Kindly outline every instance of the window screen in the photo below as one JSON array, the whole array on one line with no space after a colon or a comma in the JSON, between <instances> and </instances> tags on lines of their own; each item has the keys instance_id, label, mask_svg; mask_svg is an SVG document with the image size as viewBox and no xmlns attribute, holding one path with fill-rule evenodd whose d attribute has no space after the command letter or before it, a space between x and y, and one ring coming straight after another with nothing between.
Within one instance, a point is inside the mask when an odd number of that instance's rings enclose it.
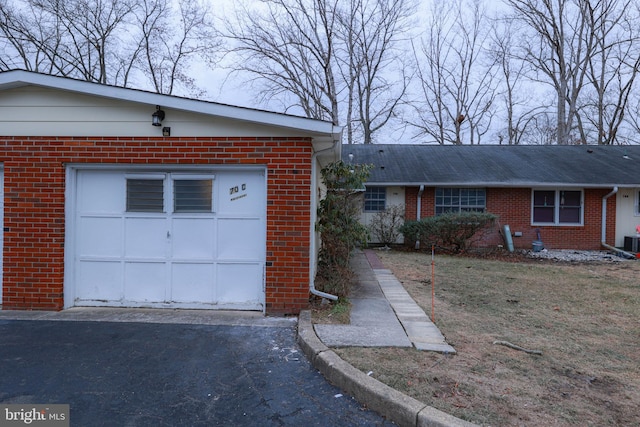
<instances>
[{"instance_id":1,"label":"window screen","mask_svg":"<svg viewBox=\"0 0 640 427\"><path fill-rule=\"evenodd\" d=\"M126 179L127 190L126 201L126 208L128 212L163 212L164 208L164 179Z\"/></svg>"},{"instance_id":2,"label":"window screen","mask_svg":"<svg viewBox=\"0 0 640 427\"><path fill-rule=\"evenodd\" d=\"M181 179L174 181L174 212L212 212L212 179Z\"/></svg>"}]
</instances>

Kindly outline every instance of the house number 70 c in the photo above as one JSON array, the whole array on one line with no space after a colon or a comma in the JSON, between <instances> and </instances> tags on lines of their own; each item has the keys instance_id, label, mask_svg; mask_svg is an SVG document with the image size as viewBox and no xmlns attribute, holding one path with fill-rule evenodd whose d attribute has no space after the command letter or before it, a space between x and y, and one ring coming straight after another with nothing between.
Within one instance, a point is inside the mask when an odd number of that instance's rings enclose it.
<instances>
[{"instance_id":1,"label":"house number 70 c","mask_svg":"<svg viewBox=\"0 0 640 427\"><path fill-rule=\"evenodd\" d=\"M247 197L246 190L246 183L244 183L240 186L238 186L230 187L230 196L234 196L232 197L230 199L231 201L235 201L242 198ZM244 193L235 196L232 195L239 193L241 191Z\"/></svg>"},{"instance_id":2,"label":"house number 70 c","mask_svg":"<svg viewBox=\"0 0 640 427\"><path fill-rule=\"evenodd\" d=\"M242 190L243 191L247 190L246 189L246 183L244 183L240 186L238 186L230 187L230 193L228 194L232 195L237 193Z\"/></svg>"}]
</instances>

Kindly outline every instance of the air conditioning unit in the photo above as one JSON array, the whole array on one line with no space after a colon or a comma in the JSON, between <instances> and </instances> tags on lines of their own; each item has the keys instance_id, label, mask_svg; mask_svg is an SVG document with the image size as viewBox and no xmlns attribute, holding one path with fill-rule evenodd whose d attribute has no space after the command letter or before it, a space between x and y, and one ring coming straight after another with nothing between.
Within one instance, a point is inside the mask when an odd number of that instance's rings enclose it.
<instances>
[{"instance_id":1,"label":"air conditioning unit","mask_svg":"<svg viewBox=\"0 0 640 427\"><path fill-rule=\"evenodd\" d=\"M639 248L639 244L640 236L625 236L624 241L624 249L625 251L634 252L640 252Z\"/></svg>"}]
</instances>

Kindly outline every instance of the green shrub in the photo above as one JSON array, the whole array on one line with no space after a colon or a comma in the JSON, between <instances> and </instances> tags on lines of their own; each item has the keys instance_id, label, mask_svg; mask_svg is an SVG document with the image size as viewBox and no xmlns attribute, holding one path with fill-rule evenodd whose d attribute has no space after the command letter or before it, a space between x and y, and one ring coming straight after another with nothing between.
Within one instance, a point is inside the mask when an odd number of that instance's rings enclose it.
<instances>
[{"instance_id":1,"label":"green shrub","mask_svg":"<svg viewBox=\"0 0 640 427\"><path fill-rule=\"evenodd\" d=\"M463 252L472 244L475 238L481 238L483 233L494 226L497 218L493 213L463 212L461 213L449 213L437 216L424 218L418 221L408 221L399 229L405 237L405 243L412 244L419 241L422 248L429 248L433 245L440 247L455 253Z\"/></svg>"},{"instance_id":2,"label":"green shrub","mask_svg":"<svg viewBox=\"0 0 640 427\"><path fill-rule=\"evenodd\" d=\"M368 232L366 227L360 223L359 216L364 185L370 169L369 165L350 165L339 161L330 164L321 170L321 175L327 189L326 197L320 201L318 211L318 220L315 228L320 234L321 244L319 254L316 288L322 291L342 297L348 296L351 279L351 271L349 266L350 254L355 248L365 245L368 238Z\"/></svg>"}]
</instances>

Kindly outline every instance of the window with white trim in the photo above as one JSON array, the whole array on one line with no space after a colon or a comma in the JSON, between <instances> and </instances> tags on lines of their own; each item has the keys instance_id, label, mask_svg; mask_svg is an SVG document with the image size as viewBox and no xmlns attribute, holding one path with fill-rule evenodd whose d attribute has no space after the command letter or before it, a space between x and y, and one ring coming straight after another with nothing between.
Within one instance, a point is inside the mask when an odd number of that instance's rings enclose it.
<instances>
[{"instance_id":1,"label":"window with white trim","mask_svg":"<svg viewBox=\"0 0 640 427\"><path fill-rule=\"evenodd\" d=\"M548 190L532 190L532 223L538 225L583 225L583 190Z\"/></svg>"},{"instance_id":2,"label":"window with white trim","mask_svg":"<svg viewBox=\"0 0 640 427\"><path fill-rule=\"evenodd\" d=\"M137 178L126 180L126 208L127 212L164 212L164 179L156 179Z\"/></svg>"},{"instance_id":3,"label":"window with white trim","mask_svg":"<svg viewBox=\"0 0 640 427\"><path fill-rule=\"evenodd\" d=\"M202 175L172 174L170 178L155 176L134 176L126 178L126 212L152 213L163 213L168 211L176 213L208 213L213 211L213 175Z\"/></svg>"},{"instance_id":4,"label":"window with white trim","mask_svg":"<svg viewBox=\"0 0 640 427\"><path fill-rule=\"evenodd\" d=\"M386 207L386 187L371 187L367 186L364 196L364 212L375 212L384 211Z\"/></svg>"},{"instance_id":5,"label":"window with white trim","mask_svg":"<svg viewBox=\"0 0 640 427\"><path fill-rule=\"evenodd\" d=\"M177 179L173 181L174 195L174 212L186 212L190 213L197 212L212 212L212 179Z\"/></svg>"},{"instance_id":6,"label":"window with white trim","mask_svg":"<svg viewBox=\"0 0 640 427\"><path fill-rule=\"evenodd\" d=\"M483 188L435 188L435 212L436 216L446 213L477 212L485 212L486 208L486 190Z\"/></svg>"}]
</instances>

